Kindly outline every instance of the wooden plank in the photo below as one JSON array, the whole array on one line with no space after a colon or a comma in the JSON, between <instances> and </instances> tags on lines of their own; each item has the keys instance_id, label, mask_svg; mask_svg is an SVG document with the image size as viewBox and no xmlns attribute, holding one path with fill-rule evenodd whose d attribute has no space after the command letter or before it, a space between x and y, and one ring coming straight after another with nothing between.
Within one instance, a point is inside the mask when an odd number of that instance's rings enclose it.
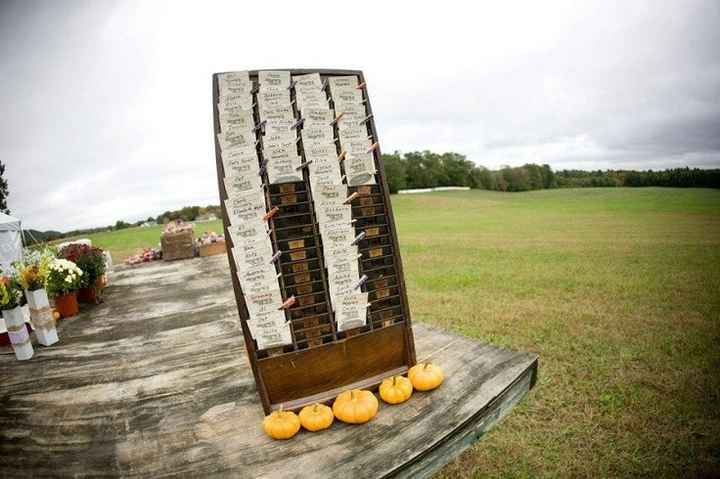
<instances>
[{"instance_id":1,"label":"wooden plank","mask_svg":"<svg viewBox=\"0 0 720 479\"><path fill-rule=\"evenodd\" d=\"M226 475L245 477L320 477L427 476L485 432L522 397L531 385L538 364L536 355L509 351L418 324L414 325L418 360L430 357L445 368L447 378L441 389L428 393L415 393L407 403L393 407L382 404L376 419L363 426L336 425L321 433L302 432L290 441L271 441L260 429L263 414L245 351L225 257L215 256L179 262L160 262L118 272L112 278L103 304L75 318L59 322L60 343L48 348L37 346L34 359L18 363L11 354L0 354L0 457L0 477L64 477L73 476L136 477Z\"/></svg>"}]
</instances>

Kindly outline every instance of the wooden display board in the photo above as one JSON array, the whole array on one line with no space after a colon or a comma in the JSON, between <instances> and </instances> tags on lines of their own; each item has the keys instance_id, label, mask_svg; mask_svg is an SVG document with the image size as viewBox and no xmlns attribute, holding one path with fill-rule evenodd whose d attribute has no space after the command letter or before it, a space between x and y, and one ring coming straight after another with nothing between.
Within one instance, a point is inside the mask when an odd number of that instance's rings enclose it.
<instances>
[{"instance_id":1,"label":"wooden display board","mask_svg":"<svg viewBox=\"0 0 720 479\"><path fill-rule=\"evenodd\" d=\"M360 280L357 290L368 293L367 321L363 327L341 330L336 322L324 259L323 241L316 214L313 187L303 145L303 123L293 82L289 88L296 125L298 155L302 158L302 180L270 185L263 149L264 131L258 105L259 71L251 71L253 116L256 129L256 149L268 214L266 218L274 260L268 263L266 268L275 268L292 340L286 345L261 349L251 333L248 321L252 321L240 283L231 230L231 217L225 204L228 197L220 136L222 132L221 112L219 108L221 73L213 74L213 103L217 174L230 270L246 347L262 404L266 413L276 409L297 409L311 403L331 401L340 391L351 388L374 388L387 376L405 373L415 362L415 348L395 225L373 115L362 71L295 69L282 71L294 76L319 73L330 106L335 105L327 80L337 77L356 76L366 115L361 124L366 129L375 165L374 183L347 187L352 215L351 227L356 234ZM338 120L331 123L338 160L342 162L344 151L339 140Z\"/></svg>"}]
</instances>

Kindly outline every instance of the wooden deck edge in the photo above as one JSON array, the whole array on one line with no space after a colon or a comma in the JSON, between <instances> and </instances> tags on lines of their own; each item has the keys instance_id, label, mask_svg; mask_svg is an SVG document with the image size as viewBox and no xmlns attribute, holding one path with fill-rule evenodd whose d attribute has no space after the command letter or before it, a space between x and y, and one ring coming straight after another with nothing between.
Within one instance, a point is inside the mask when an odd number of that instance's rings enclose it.
<instances>
[{"instance_id":1,"label":"wooden deck edge","mask_svg":"<svg viewBox=\"0 0 720 479\"><path fill-rule=\"evenodd\" d=\"M537 379L538 359L536 358L520 375L499 394L473 415L435 443L410 460L383 476L387 478L428 478L480 439L509 413L535 385Z\"/></svg>"}]
</instances>

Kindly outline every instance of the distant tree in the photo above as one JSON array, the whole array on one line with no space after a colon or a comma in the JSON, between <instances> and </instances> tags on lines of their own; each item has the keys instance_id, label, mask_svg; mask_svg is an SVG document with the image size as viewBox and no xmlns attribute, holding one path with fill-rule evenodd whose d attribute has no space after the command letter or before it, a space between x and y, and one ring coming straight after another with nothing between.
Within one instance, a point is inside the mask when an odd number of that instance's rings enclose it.
<instances>
[{"instance_id":1,"label":"distant tree","mask_svg":"<svg viewBox=\"0 0 720 479\"><path fill-rule=\"evenodd\" d=\"M144 221L149 222L154 222L155 220L156 219L151 216L150 216Z\"/></svg>"},{"instance_id":2,"label":"distant tree","mask_svg":"<svg viewBox=\"0 0 720 479\"><path fill-rule=\"evenodd\" d=\"M8 182L4 177L5 169L5 165L0 160L0 212L10 214L10 211L7 206L7 200L9 192L8 187Z\"/></svg>"},{"instance_id":3,"label":"distant tree","mask_svg":"<svg viewBox=\"0 0 720 479\"><path fill-rule=\"evenodd\" d=\"M115 224L114 228L115 230L119 230L124 229L130 227L130 224L122 220L118 220Z\"/></svg>"},{"instance_id":4,"label":"distant tree","mask_svg":"<svg viewBox=\"0 0 720 479\"><path fill-rule=\"evenodd\" d=\"M407 184L406 171L406 164L400 153L396 151L395 153L382 155L387 182L390 193L396 193L400 190L406 188Z\"/></svg>"}]
</instances>

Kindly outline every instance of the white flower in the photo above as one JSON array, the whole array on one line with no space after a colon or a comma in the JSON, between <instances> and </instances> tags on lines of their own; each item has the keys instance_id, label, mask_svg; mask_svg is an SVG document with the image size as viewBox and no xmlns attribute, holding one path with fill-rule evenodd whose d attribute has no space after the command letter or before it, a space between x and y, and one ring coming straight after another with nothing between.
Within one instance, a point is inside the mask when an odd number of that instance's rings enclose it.
<instances>
[{"instance_id":1,"label":"white flower","mask_svg":"<svg viewBox=\"0 0 720 479\"><path fill-rule=\"evenodd\" d=\"M73 282L72 281L71 277L69 276L65 278L65 281L69 283Z\"/></svg>"}]
</instances>

